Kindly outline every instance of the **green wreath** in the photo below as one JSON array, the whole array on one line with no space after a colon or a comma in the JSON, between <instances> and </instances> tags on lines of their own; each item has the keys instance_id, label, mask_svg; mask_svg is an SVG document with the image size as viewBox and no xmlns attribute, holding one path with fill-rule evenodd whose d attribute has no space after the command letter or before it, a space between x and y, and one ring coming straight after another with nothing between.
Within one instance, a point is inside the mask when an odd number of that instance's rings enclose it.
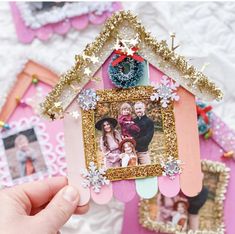
<instances>
[{"instance_id":1,"label":"green wreath","mask_svg":"<svg viewBox=\"0 0 235 234\"><path fill-rule=\"evenodd\" d=\"M139 81L143 76L144 72L144 62L140 62L130 57L126 57L125 59L115 66L112 66L112 62L117 59L120 55L115 55L113 58L111 63L110 63L108 71L109 71L109 77L113 84L118 87L123 88L127 88L136 86Z\"/></svg>"}]
</instances>

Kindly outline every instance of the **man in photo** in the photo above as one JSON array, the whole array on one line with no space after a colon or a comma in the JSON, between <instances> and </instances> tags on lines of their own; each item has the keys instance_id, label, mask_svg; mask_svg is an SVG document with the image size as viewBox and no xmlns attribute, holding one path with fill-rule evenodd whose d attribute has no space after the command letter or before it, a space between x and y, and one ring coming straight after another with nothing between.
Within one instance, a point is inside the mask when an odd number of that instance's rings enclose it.
<instances>
[{"instance_id":1,"label":"man in photo","mask_svg":"<svg viewBox=\"0 0 235 234\"><path fill-rule=\"evenodd\" d=\"M151 164L150 154L149 153L148 148L154 134L154 122L148 117L147 117L145 112L146 108L144 103L140 101L139 101L135 103L134 107L135 113L137 117L133 120L140 129L139 133L137 136L133 136L136 142L136 148L139 164Z\"/></svg>"}]
</instances>

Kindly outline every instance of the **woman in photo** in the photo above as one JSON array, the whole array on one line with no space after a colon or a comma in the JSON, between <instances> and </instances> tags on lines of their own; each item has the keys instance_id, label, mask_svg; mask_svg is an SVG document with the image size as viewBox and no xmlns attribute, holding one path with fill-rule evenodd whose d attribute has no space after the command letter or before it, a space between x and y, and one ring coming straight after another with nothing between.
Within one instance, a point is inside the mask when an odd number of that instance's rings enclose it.
<instances>
[{"instance_id":1,"label":"woman in photo","mask_svg":"<svg viewBox=\"0 0 235 234\"><path fill-rule=\"evenodd\" d=\"M136 166L138 165L137 161L137 155L135 149L136 142L135 141L133 138L126 138L122 140L119 147L121 152L120 156L121 160L121 166L123 167L132 166Z\"/></svg>"},{"instance_id":2,"label":"woman in photo","mask_svg":"<svg viewBox=\"0 0 235 234\"><path fill-rule=\"evenodd\" d=\"M96 129L102 131L102 135L100 139L100 149L102 152L104 157L106 168L120 167L121 165L121 160L119 156L120 155L119 144L121 142L122 138L121 139L121 134L115 129L117 125L117 120L113 118L107 117L98 121L95 125Z\"/></svg>"},{"instance_id":3,"label":"woman in photo","mask_svg":"<svg viewBox=\"0 0 235 234\"><path fill-rule=\"evenodd\" d=\"M15 139L14 143L17 150L16 153L16 157L17 159L20 163L20 176L22 177L27 176L32 174L36 171L33 163L34 163L36 157L35 156L35 151L29 146L29 142L27 137L25 135L21 134L15 138Z\"/></svg>"}]
</instances>

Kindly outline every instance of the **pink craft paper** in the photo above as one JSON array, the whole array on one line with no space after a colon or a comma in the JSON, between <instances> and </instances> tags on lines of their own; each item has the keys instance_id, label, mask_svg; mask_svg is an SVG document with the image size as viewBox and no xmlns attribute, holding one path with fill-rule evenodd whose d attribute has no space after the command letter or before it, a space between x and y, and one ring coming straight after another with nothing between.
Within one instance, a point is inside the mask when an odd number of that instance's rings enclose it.
<instances>
[{"instance_id":1,"label":"pink craft paper","mask_svg":"<svg viewBox=\"0 0 235 234\"><path fill-rule=\"evenodd\" d=\"M37 38L44 41L47 40L55 33L62 35L65 35L72 27L78 30L81 30L87 27L89 23L96 25L96 24L100 24L104 23L107 18L111 16L110 12L104 12L104 14L100 16L95 16L93 13L71 18L66 19L57 23L49 24L45 25L38 29L33 29L29 27L26 26L21 16L21 14L15 2L11 2L10 5L13 18L15 25L17 35L19 40L23 43L30 43L36 38ZM122 5L118 2L114 2L112 6L113 6L113 12L117 11L122 9Z\"/></svg>"},{"instance_id":2,"label":"pink craft paper","mask_svg":"<svg viewBox=\"0 0 235 234\"><path fill-rule=\"evenodd\" d=\"M151 231L142 227L139 223L139 216L138 218L139 210L139 205L138 207L139 201L140 201L138 196L136 195L130 202L125 204L124 214L123 219L122 229L121 233L124 234L155 234L156 232Z\"/></svg>"},{"instance_id":3,"label":"pink craft paper","mask_svg":"<svg viewBox=\"0 0 235 234\"><path fill-rule=\"evenodd\" d=\"M80 195L79 206L82 206L88 203L90 199L90 189L82 187L82 182L84 178L81 175L81 169L86 168L84 150L83 151L84 143L83 145L82 124L82 118L75 119L70 116L68 114L64 116L64 126L65 144L65 148L67 165L68 169L67 168L69 184L73 186L78 189ZM67 111L71 111L76 110L79 112L81 117L81 112L77 105L75 101L68 107Z\"/></svg>"},{"instance_id":4,"label":"pink craft paper","mask_svg":"<svg viewBox=\"0 0 235 234\"><path fill-rule=\"evenodd\" d=\"M180 191L179 176L178 176L174 179L176 180L170 180L169 178L159 177L158 180L158 186L161 193L168 197L172 197L178 190L178 192ZM150 83L159 83L161 79L161 77L165 75L165 74L153 66L154 65L149 64ZM179 101L183 101L182 97Z\"/></svg>"},{"instance_id":5,"label":"pink craft paper","mask_svg":"<svg viewBox=\"0 0 235 234\"><path fill-rule=\"evenodd\" d=\"M167 197L173 197L177 195L179 193L180 189L180 184L179 182L180 178L178 174L173 180L166 176L162 176L158 177L159 190L161 193L162 194Z\"/></svg>"}]
</instances>

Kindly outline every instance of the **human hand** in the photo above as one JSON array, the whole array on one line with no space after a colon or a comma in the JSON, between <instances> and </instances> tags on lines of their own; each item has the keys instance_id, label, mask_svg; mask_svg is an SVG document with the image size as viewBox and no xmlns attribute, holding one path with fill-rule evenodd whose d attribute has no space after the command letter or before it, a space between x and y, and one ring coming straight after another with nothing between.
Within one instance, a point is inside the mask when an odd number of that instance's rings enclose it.
<instances>
[{"instance_id":1,"label":"human hand","mask_svg":"<svg viewBox=\"0 0 235 234\"><path fill-rule=\"evenodd\" d=\"M80 207L77 207L79 199L78 191L72 187L67 185L67 179L64 177L55 177L41 181L33 182L1 190L0 193L0 233L15 234L15 233L28 234L56 234L63 224L69 219L72 214L82 214L88 212L88 205Z\"/></svg>"}]
</instances>

